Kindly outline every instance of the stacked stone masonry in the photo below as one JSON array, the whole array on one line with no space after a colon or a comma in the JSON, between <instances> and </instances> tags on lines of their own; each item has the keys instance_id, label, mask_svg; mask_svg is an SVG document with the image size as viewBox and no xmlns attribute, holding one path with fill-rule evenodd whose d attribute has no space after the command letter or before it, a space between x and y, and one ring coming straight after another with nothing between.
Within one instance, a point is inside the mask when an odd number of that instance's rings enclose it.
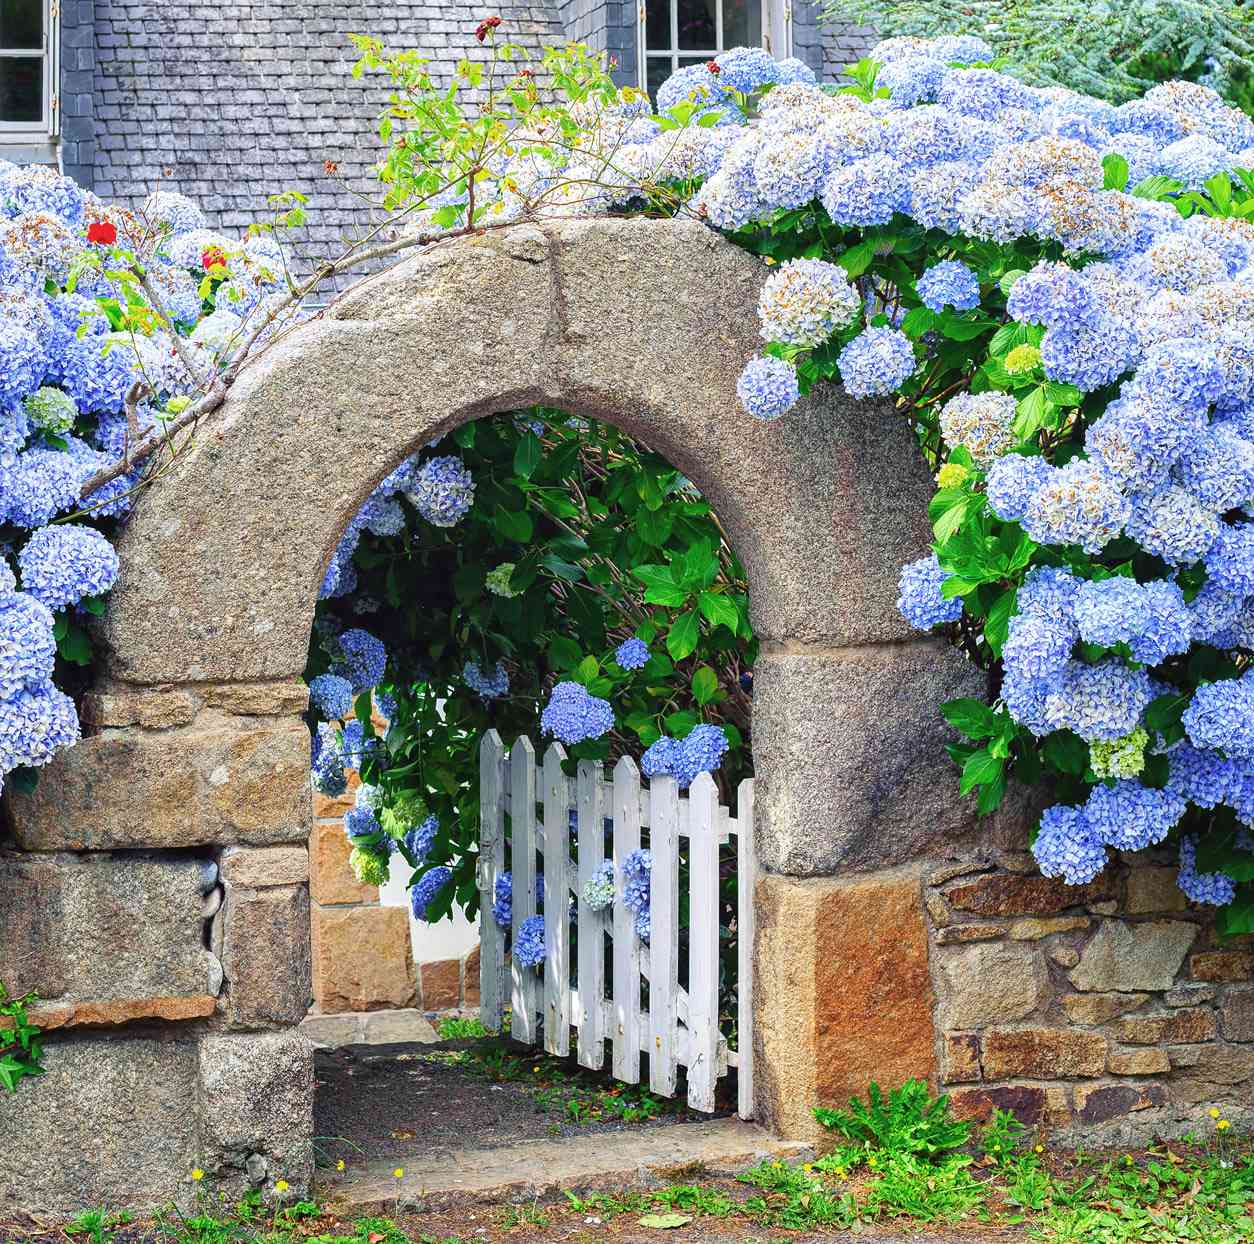
<instances>
[{"instance_id":1,"label":"stacked stone masonry","mask_svg":"<svg viewBox=\"0 0 1254 1244\"><path fill-rule=\"evenodd\" d=\"M1136 855L1112 865L1091 885L1075 888L1039 877L1028 853L1010 851L938 867L926 877L924 899L932 947L932 975L936 994L940 1079L963 1117L986 1118L995 1107L1013 1110L1024 1122L1046 1128L1064 1141L1120 1145L1209 1127L1205 1108L1217 1105L1237 1127L1254 1120L1254 959L1243 939L1220 945L1208 910L1190 905L1175 884L1175 868L1168 860Z\"/></svg>"}]
</instances>

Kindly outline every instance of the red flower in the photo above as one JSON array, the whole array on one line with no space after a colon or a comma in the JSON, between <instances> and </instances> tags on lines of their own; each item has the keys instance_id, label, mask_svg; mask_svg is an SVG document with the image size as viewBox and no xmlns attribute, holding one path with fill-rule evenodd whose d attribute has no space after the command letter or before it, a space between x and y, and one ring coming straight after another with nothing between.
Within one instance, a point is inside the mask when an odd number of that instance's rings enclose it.
<instances>
[{"instance_id":1,"label":"red flower","mask_svg":"<svg viewBox=\"0 0 1254 1244\"><path fill-rule=\"evenodd\" d=\"M705 66L710 73L716 76L721 73L721 66L714 59L708 61Z\"/></svg>"},{"instance_id":2,"label":"red flower","mask_svg":"<svg viewBox=\"0 0 1254 1244\"><path fill-rule=\"evenodd\" d=\"M501 25L502 19L500 16L492 16L483 20L476 29L475 36L480 43L484 42L489 32L495 29Z\"/></svg>"},{"instance_id":3,"label":"red flower","mask_svg":"<svg viewBox=\"0 0 1254 1244\"><path fill-rule=\"evenodd\" d=\"M218 265L226 265L226 255L218 246L210 246L202 254L202 264L205 270L209 270Z\"/></svg>"},{"instance_id":4,"label":"red flower","mask_svg":"<svg viewBox=\"0 0 1254 1244\"><path fill-rule=\"evenodd\" d=\"M99 221L88 224L87 233L87 240L91 243L98 245L111 246L117 241L117 230L115 225L107 221Z\"/></svg>"}]
</instances>

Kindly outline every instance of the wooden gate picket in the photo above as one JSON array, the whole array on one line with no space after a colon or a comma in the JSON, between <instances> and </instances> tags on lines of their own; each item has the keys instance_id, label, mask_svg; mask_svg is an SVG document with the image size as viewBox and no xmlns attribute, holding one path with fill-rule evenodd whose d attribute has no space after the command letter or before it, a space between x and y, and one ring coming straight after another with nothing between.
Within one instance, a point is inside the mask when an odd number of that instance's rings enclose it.
<instances>
[{"instance_id":1,"label":"wooden gate picket","mask_svg":"<svg viewBox=\"0 0 1254 1244\"><path fill-rule=\"evenodd\" d=\"M573 1026L578 1063L593 1070L604 1066L606 1040L611 1044L613 1076L626 1083L641 1082L640 1054L648 1054L648 1087L660 1096L675 1096L679 1066L686 1069L688 1105L699 1111L714 1111L717 1081L733 1066L738 1072L738 1114L753 1117L752 1006L753 889L758 875L753 836L753 780L739 784L737 817L720 805L712 776L700 773L685 796L671 777L658 777L644 788L636 762L622 757L608 780L600 764L580 760L573 781L564 770L565 750L554 742L539 765L531 740L521 736L507 754L495 730L486 732L480 746L481 1021L491 1030L501 1030L507 991L511 1007L510 1036L526 1045L538 1044L542 1025L544 1050L559 1057L570 1053ZM736 839L738 963L736 1050L729 1050L719 1015L719 849ZM544 965L541 972L509 959L505 933L492 916L498 878L508 869L512 877L511 944L537 908L537 855L543 858ZM648 941L641 941L635 913L623 902L624 865L645 844L651 857ZM588 904L583 892L607 860L607 832L614 877L613 903L598 910ZM688 876L688 988L680 985L680 857L686 857ZM571 923L577 929L577 950L572 974ZM610 973L606 976L606 937L610 937ZM640 1000L647 987L647 1011Z\"/></svg>"}]
</instances>

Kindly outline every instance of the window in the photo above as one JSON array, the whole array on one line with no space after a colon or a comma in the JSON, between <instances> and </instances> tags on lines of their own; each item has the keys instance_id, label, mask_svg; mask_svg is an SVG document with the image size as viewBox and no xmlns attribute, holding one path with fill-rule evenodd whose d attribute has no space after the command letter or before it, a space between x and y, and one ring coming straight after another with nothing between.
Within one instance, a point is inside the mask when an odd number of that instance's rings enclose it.
<instances>
[{"instance_id":1,"label":"window","mask_svg":"<svg viewBox=\"0 0 1254 1244\"><path fill-rule=\"evenodd\" d=\"M47 135L52 132L55 107L54 75L56 54L55 41L55 0L0 0L0 139Z\"/></svg>"},{"instance_id":2,"label":"window","mask_svg":"<svg viewBox=\"0 0 1254 1244\"><path fill-rule=\"evenodd\" d=\"M678 68L705 62L726 49L738 46L764 46L779 58L790 55L790 0L642 0L639 7L639 84L653 97L659 85Z\"/></svg>"}]
</instances>

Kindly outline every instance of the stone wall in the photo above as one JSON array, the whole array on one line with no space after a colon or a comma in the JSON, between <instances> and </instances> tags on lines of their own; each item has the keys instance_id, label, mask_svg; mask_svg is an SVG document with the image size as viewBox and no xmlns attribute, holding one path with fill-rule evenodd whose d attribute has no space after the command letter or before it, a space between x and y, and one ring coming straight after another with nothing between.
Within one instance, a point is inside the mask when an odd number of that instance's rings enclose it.
<instances>
[{"instance_id":1,"label":"stone wall","mask_svg":"<svg viewBox=\"0 0 1254 1244\"><path fill-rule=\"evenodd\" d=\"M1028 852L1005 851L940 866L928 875L924 893L932 955L941 1081L963 1117L986 1117L995 1106L1013 1110L1024 1122L1043 1125L1067 1142L1119 1146L1210 1128L1205 1109L1217 1105L1238 1127L1254 1120L1254 956L1243 939L1220 946L1209 909L1190 905L1176 885L1174 861L1145 852L1116 861L1090 886L1071 887L1039 877Z\"/></svg>"}]
</instances>

